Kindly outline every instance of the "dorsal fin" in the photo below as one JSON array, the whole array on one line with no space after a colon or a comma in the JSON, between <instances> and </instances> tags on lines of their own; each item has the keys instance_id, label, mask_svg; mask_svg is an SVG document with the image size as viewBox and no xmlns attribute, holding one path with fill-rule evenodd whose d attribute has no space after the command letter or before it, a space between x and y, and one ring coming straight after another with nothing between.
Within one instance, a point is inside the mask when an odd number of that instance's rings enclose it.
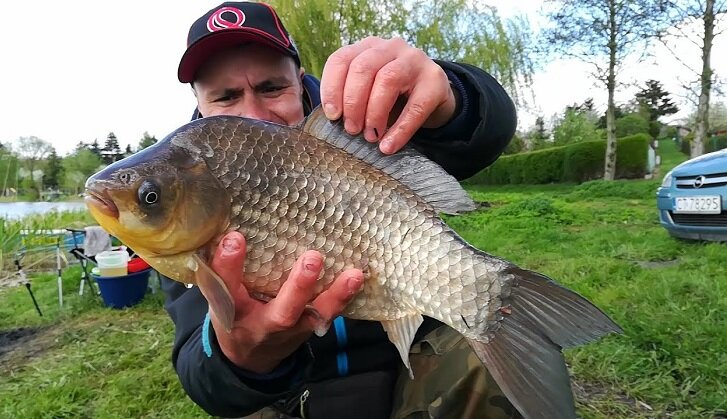
<instances>
[{"instance_id":1,"label":"dorsal fin","mask_svg":"<svg viewBox=\"0 0 727 419\"><path fill-rule=\"evenodd\" d=\"M303 122L301 128L305 132L345 151L393 177L416 193L421 198L432 206L436 211L448 214L454 214L475 210L475 204L456 179L435 163L413 148L408 146L393 155L385 155L379 149L379 143L369 143L361 135L353 136L346 132L341 121L329 121L319 105Z\"/></svg>"}]
</instances>

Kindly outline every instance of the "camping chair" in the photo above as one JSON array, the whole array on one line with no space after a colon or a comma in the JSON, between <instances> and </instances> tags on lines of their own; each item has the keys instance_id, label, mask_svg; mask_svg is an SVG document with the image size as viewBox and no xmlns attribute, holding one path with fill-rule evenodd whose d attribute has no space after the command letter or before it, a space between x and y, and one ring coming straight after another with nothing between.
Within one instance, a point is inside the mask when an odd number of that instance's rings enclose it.
<instances>
[{"instance_id":1,"label":"camping chair","mask_svg":"<svg viewBox=\"0 0 727 419\"><path fill-rule=\"evenodd\" d=\"M79 295L83 295L84 289L84 283L88 283L89 288L94 292L100 295L100 290L94 290L90 272L93 268L88 266L89 264L95 267L97 263L95 256L103 251L123 249L129 253L129 260L134 256L134 252L129 249L125 246L112 246L114 237L110 235L99 226L88 226L83 229L65 228L72 234L73 240L73 246L69 251L77 260L81 266L82 270L82 274L79 290Z\"/></svg>"}]
</instances>

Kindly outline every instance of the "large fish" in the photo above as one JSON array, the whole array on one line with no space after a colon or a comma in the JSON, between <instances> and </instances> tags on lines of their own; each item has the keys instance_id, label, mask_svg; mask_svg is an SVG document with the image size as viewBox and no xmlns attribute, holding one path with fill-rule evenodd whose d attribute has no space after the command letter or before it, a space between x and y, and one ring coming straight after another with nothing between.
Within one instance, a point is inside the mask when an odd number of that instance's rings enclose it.
<instances>
[{"instance_id":1,"label":"large fish","mask_svg":"<svg viewBox=\"0 0 727 419\"><path fill-rule=\"evenodd\" d=\"M621 329L589 301L546 277L471 247L440 219L439 213L454 214L476 209L472 200L452 176L410 147L388 157L380 153L376 145L346 133L340 122L330 122L318 108L298 126L290 127L232 116L209 117L186 124L155 145L107 167L87 180L87 206L100 225L125 243L161 273L179 282L196 284L228 331L235 315L232 300L222 280L209 268L208 259L224 233L239 230L248 241L244 280L248 290L264 299L276 296L298 256L310 248L322 251L325 269L317 283L316 295L331 285L336 274L350 267L365 270L364 288L345 309L345 317L380 321L408 368L408 350L424 315L440 320L463 335L513 404L527 418L575 418L574 402L561 349L589 342Z\"/></svg>"}]
</instances>

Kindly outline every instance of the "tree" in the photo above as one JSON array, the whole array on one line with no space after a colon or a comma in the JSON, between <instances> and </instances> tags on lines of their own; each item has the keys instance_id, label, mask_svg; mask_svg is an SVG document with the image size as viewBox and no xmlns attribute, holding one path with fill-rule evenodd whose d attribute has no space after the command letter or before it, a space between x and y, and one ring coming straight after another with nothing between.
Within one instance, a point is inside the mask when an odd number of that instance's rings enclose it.
<instances>
[{"instance_id":1,"label":"tree","mask_svg":"<svg viewBox=\"0 0 727 419\"><path fill-rule=\"evenodd\" d=\"M124 157L127 157L135 153L133 151L130 144L127 144L127 145L124 152Z\"/></svg>"},{"instance_id":2,"label":"tree","mask_svg":"<svg viewBox=\"0 0 727 419\"><path fill-rule=\"evenodd\" d=\"M597 124L597 128L605 130L607 127L607 112L599 117ZM626 113L624 109L620 106L615 106L614 111L614 119L617 120L623 117Z\"/></svg>"},{"instance_id":3,"label":"tree","mask_svg":"<svg viewBox=\"0 0 727 419\"><path fill-rule=\"evenodd\" d=\"M101 158L89 149L82 149L64 158L62 164L64 170L63 181L64 188L74 189L75 193L79 193L85 182L88 177L97 171L103 166L103 162Z\"/></svg>"},{"instance_id":4,"label":"tree","mask_svg":"<svg viewBox=\"0 0 727 419\"><path fill-rule=\"evenodd\" d=\"M534 150L541 149L546 147L548 138L549 140L549 133L546 131L545 126L544 118L541 116L537 116L534 126L529 133L528 137L529 143L529 149Z\"/></svg>"},{"instance_id":5,"label":"tree","mask_svg":"<svg viewBox=\"0 0 727 419\"><path fill-rule=\"evenodd\" d=\"M43 175L43 182L44 186L54 188L59 188L62 177L62 173L63 169L62 164L62 160L57 154L55 149L52 149L47 161L46 168Z\"/></svg>"},{"instance_id":6,"label":"tree","mask_svg":"<svg viewBox=\"0 0 727 419\"><path fill-rule=\"evenodd\" d=\"M662 34L662 40L668 48L668 38L673 37L689 40L701 49L701 70L697 71L680 59L687 68L698 74L699 81L697 109L694 133L694 138L691 142L690 151L690 156L694 157L704 154L704 143L709 132L709 112L711 93L715 79L713 70L711 66L711 56L714 39L722 33L716 30L718 23L727 13L727 2L718 0L675 0L669 2L675 24ZM696 21L701 21L702 28L699 37L699 41L695 41L693 36L687 28ZM679 59L678 54L671 52Z\"/></svg>"},{"instance_id":7,"label":"tree","mask_svg":"<svg viewBox=\"0 0 727 419\"><path fill-rule=\"evenodd\" d=\"M122 154L116 135L112 132L110 132L107 137L104 147L101 151L101 154L104 161L109 164L114 162L120 158Z\"/></svg>"},{"instance_id":8,"label":"tree","mask_svg":"<svg viewBox=\"0 0 727 419\"><path fill-rule=\"evenodd\" d=\"M504 20L500 18L496 8L467 0L432 1L428 0L418 0L411 2L404 20L407 26L405 39L423 50L428 56L445 60L465 62L487 70L491 74L507 89L517 104L525 97L522 91L532 84L531 78L533 71L531 30L526 21L517 19Z\"/></svg>"},{"instance_id":9,"label":"tree","mask_svg":"<svg viewBox=\"0 0 727 419\"><path fill-rule=\"evenodd\" d=\"M89 148L91 152L92 152L98 156L100 157L102 156L100 147L97 139L94 139Z\"/></svg>"},{"instance_id":10,"label":"tree","mask_svg":"<svg viewBox=\"0 0 727 419\"><path fill-rule=\"evenodd\" d=\"M679 111L678 107L674 104L669 96L669 93L664 90L660 82L653 80L648 80L646 83L646 87L642 88L636 95L636 99L640 105L644 106L648 113L650 121L656 121L659 117L673 114Z\"/></svg>"},{"instance_id":11,"label":"tree","mask_svg":"<svg viewBox=\"0 0 727 419\"><path fill-rule=\"evenodd\" d=\"M614 97L620 68L626 57L630 55L650 37L657 34L666 21L666 10L661 0L550 0L546 2L553 7L546 14L551 26L545 29L546 45L550 45L558 52L566 56L574 57L593 65L597 79L606 85L608 93L608 104L606 118L607 143L605 161L604 179L613 180L615 176L616 152L615 101Z\"/></svg>"},{"instance_id":12,"label":"tree","mask_svg":"<svg viewBox=\"0 0 727 419\"><path fill-rule=\"evenodd\" d=\"M645 112L648 118L649 128L649 133L653 138L657 138L661 128L661 126L658 120L660 117L673 114L679 111L678 107L674 104L669 96L669 93L664 90L660 82L653 80L648 80L645 87L635 94L635 98L641 110Z\"/></svg>"},{"instance_id":13,"label":"tree","mask_svg":"<svg viewBox=\"0 0 727 419\"><path fill-rule=\"evenodd\" d=\"M272 4L280 14L300 51L303 65L308 73L319 77L328 57L341 46L350 44L369 36L391 37L398 36L420 49L433 58L461 61L483 68L496 77L516 100L522 95L518 92L530 86L533 65L530 59L530 28L524 21L512 19L504 22L497 14L496 9L466 0L456 0L437 2L426 0L342 0L338 1L322 0L307 0L305 7L300 7L300 0L271 0Z\"/></svg>"},{"instance_id":14,"label":"tree","mask_svg":"<svg viewBox=\"0 0 727 419\"><path fill-rule=\"evenodd\" d=\"M155 137L156 136L150 136L148 132L144 132L143 136L140 140L139 142L138 151L142 150L154 144L158 141Z\"/></svg>"},{"instance_id":15,"label":"tree","mask_svg":"<svg viewBox=\"0 0 727 419\"><path fill-rule=\"evenodd\" d=\"M711 104L709 108L709 114L707 119L709 128L715 130L727 130L727 104L723 102L719 102ZM687 124L693 126L696 124L697 116L697 110L687 117Z\"/></svg>"},{"instance_id":16,"label":"tree","mask_svg":"<svg viewBox=\"0 0 727 419\"><path fill-rule=\"evenodd\" d=\"M525 141L520 133L515 133L515 134L504 151L503 150L503 154L507 155L516 154L525 151L526 147Z\"/></svg>"},{"instance_id":17,"label":"tree","mask_svg":"<svg viewBox=\"0 0 727 419\"><path fill-rule=\"evenodd\" d=\"M637 113L630 113L616 120L616 134L617 138L643 133L648 135L651 131L650 124L644 117ZM655 138L655 135L651 136Z\"/></svg>"},{"instance_id":18,"label":"tree","mask_svg":"<svg viewBox=\"0 0 727 419\"><path fill-rule=\"evenodd\" d=\"M18 160L17 156L10 152L9 147L5 147L0 150L0 196L2 196L9 192L9 188L18 188L17 182L18 176L17 177L18 167Z\"/></svg>"},{"instance_id":19,"label":"tree","mask_svg":"<svg viewBox=\"0 0 727 419\"><path fill-rule=\"evenodd\" d=\"M553 129L554 144L560 146L585 141L596 140L598 137L595 125L592 119L588 116L586 112L579 112L571 108L566 110L562 119Z\"/></svg>"},{"instance_id":20,"label":"tree","mask_svg":"<svg viewBox=\"0 0 727 419\"><path fill-rule=\"evenodd\" d=\"M44 159L53 149L52 145L46 141L34 136L28 137L20 137L17 141L17 151L25 166L30 180L24 185L31 189L30 194L37 197L39 189L36 182L43 178L38 173L39 169L38 166L40 161Z\"/></svg>"}]
</instances>

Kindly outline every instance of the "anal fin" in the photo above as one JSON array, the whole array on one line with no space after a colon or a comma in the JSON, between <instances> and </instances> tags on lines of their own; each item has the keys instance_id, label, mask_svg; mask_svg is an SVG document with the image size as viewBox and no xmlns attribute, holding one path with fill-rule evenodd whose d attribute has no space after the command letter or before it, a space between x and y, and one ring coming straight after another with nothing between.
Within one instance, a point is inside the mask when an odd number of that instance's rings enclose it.
<instances>
[{"instance_id":1,"label":"anal fin","mask_svg":"<svg viewBox=\"0 0 727 419\"><path fill-rule=\"evenodd\" d=\"M409 371L409 375L413 379L413 372L409 360L409 352L417 331L423 320L422 314L409 315L395 320L386 320L381 322L385 331L386 331L390 341L395 345L400 355L403 362Z\"/></svg>"},{"instance_id":2,"label":"anal fin","mask_svg":"<svg viewBox=\"0 0 727 419\"><path fill-rule=\"evenodd\" d=\"M203 260L196 254L192 256L196 269L192 269L195 273L196 283L202 293L207 300L211 310L220 321L226 331L229 333L233 326L235 315L235 308L234 301L223 279Z\"/></svg>"}]
</instances>

